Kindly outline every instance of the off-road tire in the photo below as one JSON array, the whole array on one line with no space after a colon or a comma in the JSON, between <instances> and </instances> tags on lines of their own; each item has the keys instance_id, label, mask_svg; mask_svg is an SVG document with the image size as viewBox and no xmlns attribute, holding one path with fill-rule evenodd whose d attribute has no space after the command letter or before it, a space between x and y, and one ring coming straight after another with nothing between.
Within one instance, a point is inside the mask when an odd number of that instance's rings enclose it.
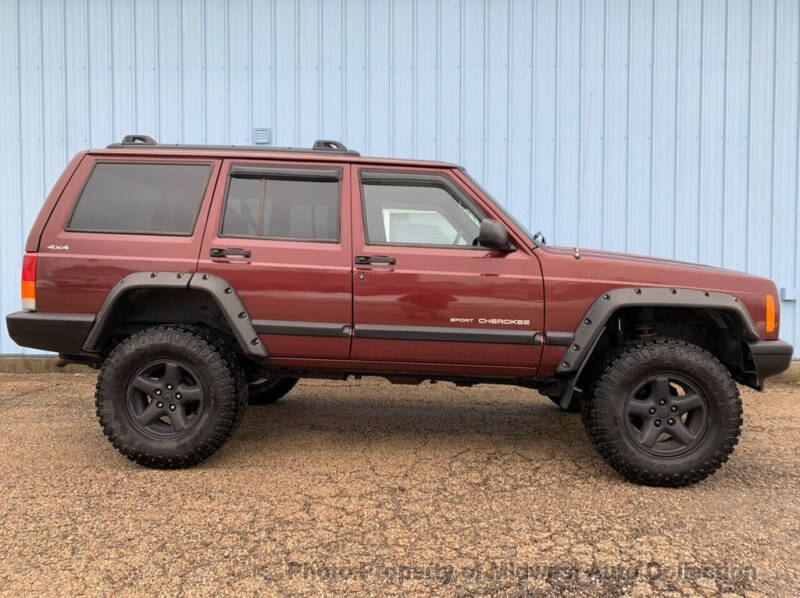
<instances>
[{"instance_id":1,"label":"off-road tire","mask_svg":"<svg viewBox=\"0 0 800 598\"><path fill-rule=\"evenodd\" d=\"M712 354L697 346L682 340L667 338L652 338L624 346L606 366L583 405L583 418L587 434L604 459L615 469L629 480L646 485L678 487L699 482L716 471L729 457L738 441L742 423L742 405L737 387L729 372ZM679 377L695 388L704 403L702 411L705 423L683 454L677 453L673 456L656 455L649 452L644 442L635 438L629 423L629 405L639 384L648 380L670 380L670 393L674 393L670 376ZM659 410L653 417L660 417L660 407L653 407Z\"/></svg>"},{"instance_id":2,"label":"off-road tire","mask_svg":"<svg viewBox=\"0 0 800 598\"><path fill-rule=\"evenodd\" d=\"M252 382L248 385L248 396L249 404L254 405L263 405L272 404L276 402L292 390L299 380L299 378L291 377L281 377L283 378L260 380Z\"/></svg>"},{"instance_id":3,"label":"off-road tire","mask_svg":"<svg viewBox=\"0 0 800 598\"><path fill-rule=\"evenodd\" d=\"M131 460L148 467L165 469L189 467L198 463L212 454L227 440L240 424L247 404L247 388L244 373L233 353L222 340L212 333L176 326L153 327L137 332L117 345L105 361L98 376L96 391L96 413L104 434L116 449ZM199 420L175 437L156 437L137 427L128 405L129 387L134 376L144 365L164 359L182 364L191 369L203 391L203 409Z\"/></svg>"}]
</instances>

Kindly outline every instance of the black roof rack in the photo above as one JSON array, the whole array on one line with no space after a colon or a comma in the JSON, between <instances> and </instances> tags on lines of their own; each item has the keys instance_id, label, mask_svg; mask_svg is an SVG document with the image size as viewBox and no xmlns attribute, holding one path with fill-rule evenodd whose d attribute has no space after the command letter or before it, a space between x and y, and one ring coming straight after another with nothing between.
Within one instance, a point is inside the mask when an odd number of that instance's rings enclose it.
<instances>
[{"instance_id":1,"label":"black roof rack","mask_svg":"<svg viewBox=\"0 0 800 598\"><path fill-rule=\"evenodd\" d=\"M360 153L354 150L350 150L340 142L332 140L319 140L315 141L312 148L300 148L265 146L254 146L186 144L160 144L151 137L146 135L131 134L124 136L121 142L108 145L107 148L144 148L214 150L243 151L263 152L330 153L360 156Z\"/></svg>"}]
</instances>

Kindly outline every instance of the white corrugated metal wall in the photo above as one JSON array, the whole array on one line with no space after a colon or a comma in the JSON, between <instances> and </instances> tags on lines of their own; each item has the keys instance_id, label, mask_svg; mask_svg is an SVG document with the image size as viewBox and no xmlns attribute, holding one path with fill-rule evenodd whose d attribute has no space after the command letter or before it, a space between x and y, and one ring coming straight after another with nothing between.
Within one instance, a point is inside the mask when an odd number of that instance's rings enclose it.
<instances>
[{"instance_id":1,"label":"white corrugated metal wall","mask_svg":"<svg viewBox=\"0 0 800 598\"><path fill-rule=\"evenodd\" d=\"M580 193L584 186L582 244L726 266L773 277L784 290L782 336L800 345L798 213L798 58L800 54L800 5L793 0L0 0L0 125L5 138L0 146L0 313L19 309L17 280L25 236L47 192L73 153L85 148L103 146L131 132L150 134L163 142L251 143L254 127L270 127L275 145L307 145L319 138L335 138L367 154L442 158L463 164L508 208L554 243L574 244ZM20 352L1 330L0 352Z\"/></svg>"}]
</instances>

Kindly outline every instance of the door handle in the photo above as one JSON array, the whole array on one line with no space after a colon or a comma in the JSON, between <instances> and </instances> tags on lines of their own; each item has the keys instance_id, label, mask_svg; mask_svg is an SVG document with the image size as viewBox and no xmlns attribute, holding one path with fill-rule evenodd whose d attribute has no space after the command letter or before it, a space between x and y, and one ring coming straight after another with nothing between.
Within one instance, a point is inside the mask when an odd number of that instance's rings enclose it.
<instances>
[{"instance_id":1,"label":"door handle","mask_svg":"<svg viewBox=\"0 0 800 598\"><path fill-rule=\"evenodd\" d=\"M209 253L212 258L219 258L231 256L240 256L246 258L251 258L251 251L246 249L234 248L211 248Z\"/></svg>"},{"instance_id":2,"label":"door handle","mask_svg":"<svg viewBox=\"0 0 800 598\"><path fill-rule=\"evenodd\" d=\"M396 260L394 257L386 256L371 256L359 255L355 257L355 263L359 265L372 264L379 263L392 265L396 265Z\"/></svg>"}]
</instances>

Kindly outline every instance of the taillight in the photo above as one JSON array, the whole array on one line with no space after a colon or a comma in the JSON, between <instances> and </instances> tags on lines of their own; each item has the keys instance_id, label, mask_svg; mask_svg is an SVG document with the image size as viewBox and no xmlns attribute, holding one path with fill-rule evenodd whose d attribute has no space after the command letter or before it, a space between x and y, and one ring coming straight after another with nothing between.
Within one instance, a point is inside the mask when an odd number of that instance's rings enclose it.
<instances>
[{"instance_id":1,"label":"taillight","mask_svg":"<svg viewBox=\"0 0 800 598\"><path fill-rule=\"evenodd\" d=\"M776 308L774 296L770 294L766 294L766 312L765 314L766 330L767 333L771 333L775 331L776 325Z\"/></svg>"},{"instance_id":2,"label":"taillight","mask_svg":"<svg viewBox=\"0 0 800 598\"><path fill-rule=\"evenodd\" d=\"M24 310L32 311L36 311L36 269L37 259L35 254L25 254L23 259L21 285L21 290L22 306Z\"/></svg>"}]
</instances>

